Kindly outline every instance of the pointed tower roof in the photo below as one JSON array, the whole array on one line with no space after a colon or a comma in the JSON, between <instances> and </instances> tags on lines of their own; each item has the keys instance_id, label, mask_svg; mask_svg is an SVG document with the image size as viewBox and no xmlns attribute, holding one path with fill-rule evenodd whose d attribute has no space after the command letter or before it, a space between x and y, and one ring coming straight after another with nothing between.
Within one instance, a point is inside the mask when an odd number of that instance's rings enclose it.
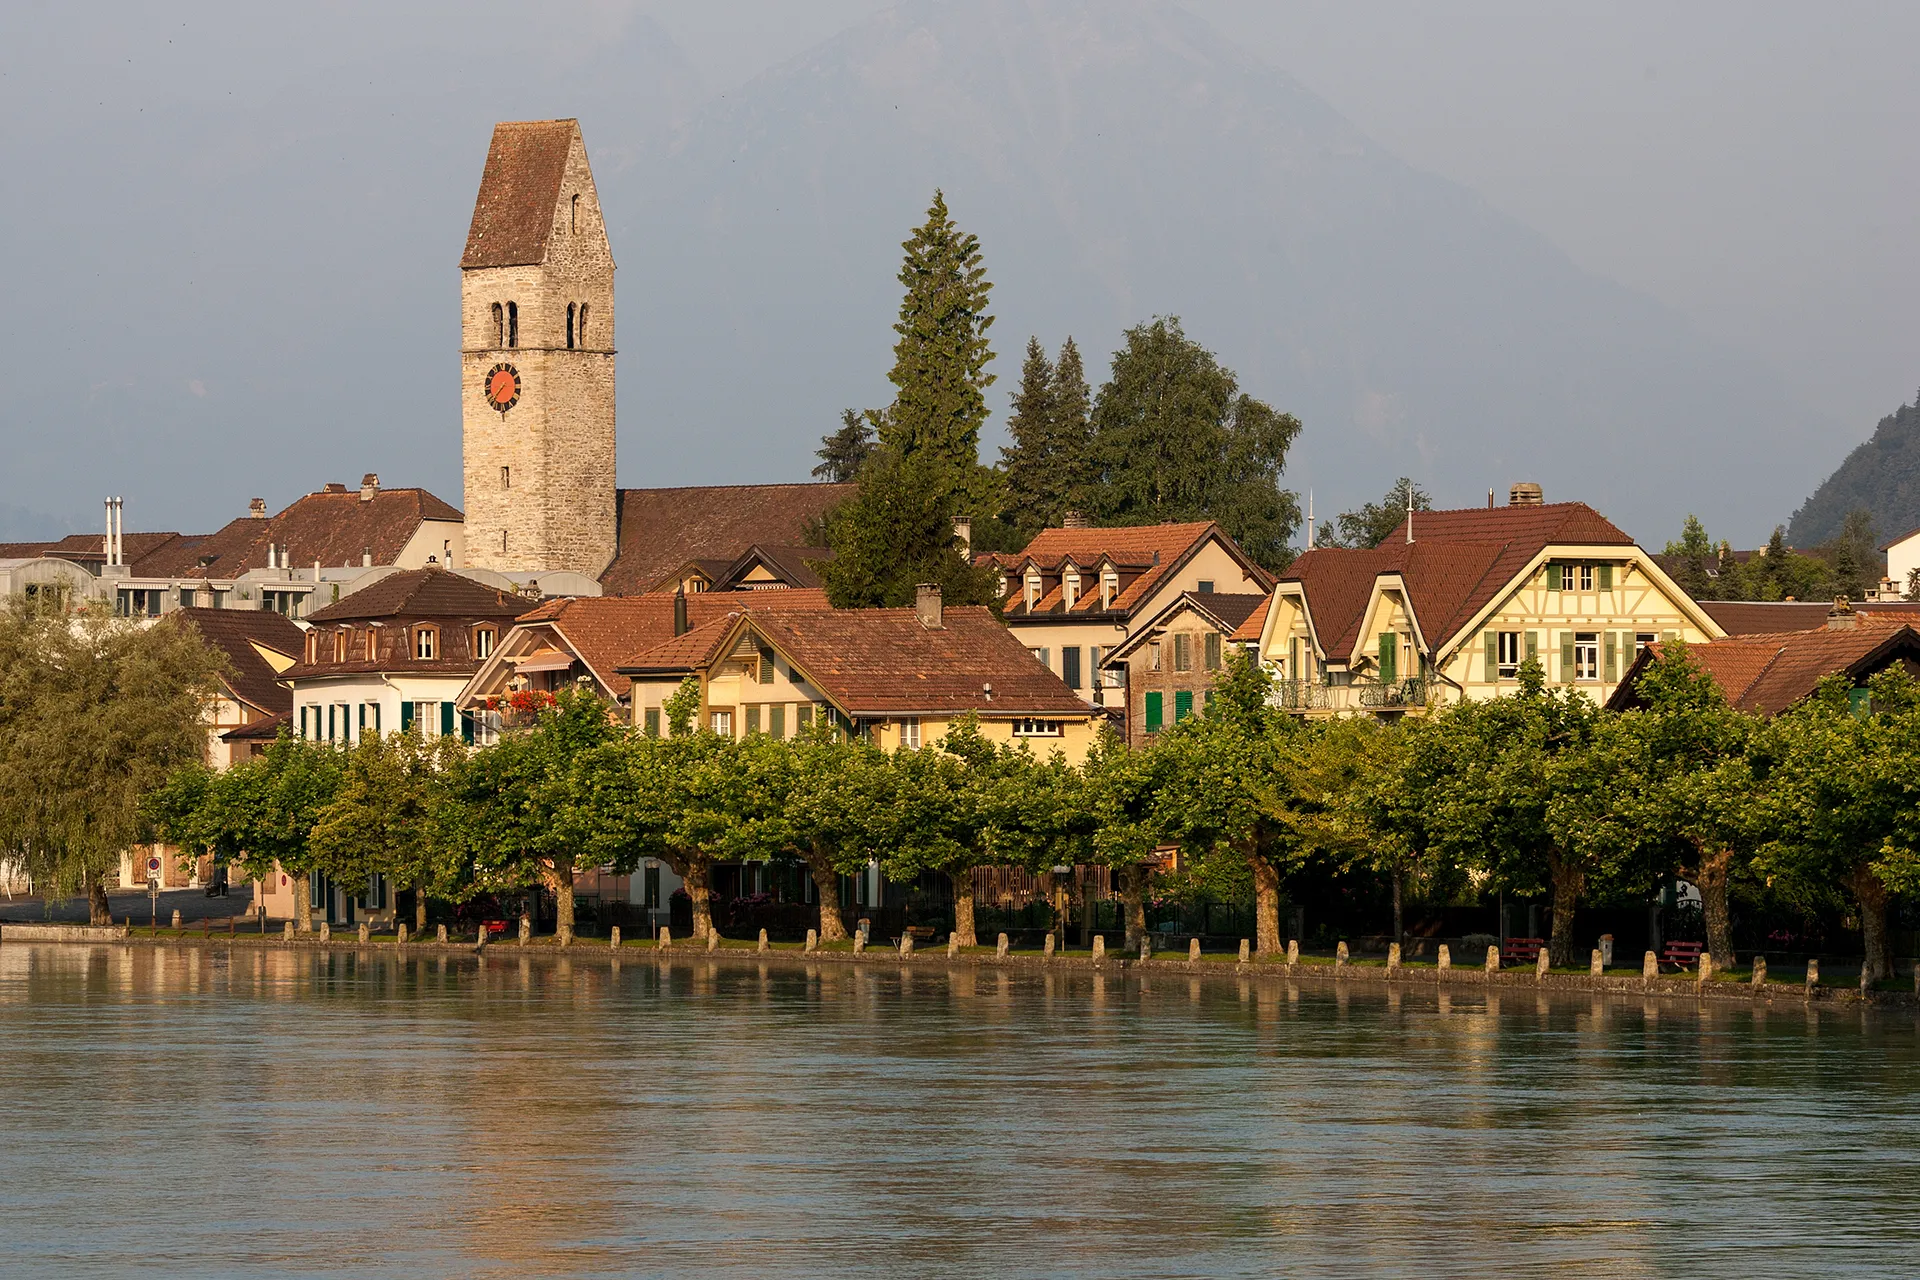
<instances>
[{"instance_id":1,"label":"pointed tower roof","mask_svg":"<svg viewBox=\"0 0 1920 1280\"><path fill-rule=\"evenodd\" d=\"M495 126L461 263L463 269L539 264L545 260L570 151L580 133L577 120L569 119L499 123Z\"/></svg>"}]
</instances>

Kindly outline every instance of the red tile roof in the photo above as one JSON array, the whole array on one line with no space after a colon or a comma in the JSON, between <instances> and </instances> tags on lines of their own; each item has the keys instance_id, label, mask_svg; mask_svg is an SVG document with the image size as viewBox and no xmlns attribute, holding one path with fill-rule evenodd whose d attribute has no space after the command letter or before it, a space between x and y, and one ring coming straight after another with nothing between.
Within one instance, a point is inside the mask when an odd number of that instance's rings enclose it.
<instances>
[{"instance_id":1,"label":"red tile roof","mask_svg":"<svg viewBox=\"0 0 1920 1280\"><path fill-rule=\"evenodd\" d=\"M1273 596L1269 595L1262 598L1260 604L1238 627L1231 638L1237 642L1257 643L1261 639Z\"/></svg>"},{"instance_id":2,"label":"red tile roof","mask_svg":"<svg viewBox=\"0 0 1920 1280\"><path fill-rule=\"evenodd\" d=\"M274 740L283 728L290 728L292 723L292 708L271 716L225 732L220 735L223 741ZM287 699L291 701L291 690L287 690Z\"/></svg>"},{"instance_id":3,"label":"red tile roof","mask_svg":"<svg viewBox=\"0 0 1920 1280\"><path fill-rule=\"evenodd\" d=\"M70 534L56 541L0 544L0 559L33 558L62 558L84 563L105 563L104 533ZM130 565L184 539L182 535L176 532L132 532L121 535L123 552ZM185 540L194 541L206 535L186 535Z\"/></svg>"},{"instance_id":4,"label":"red tile roof","mask_svg":"<svg viewBox=\"0 0 1920 1280\"><path fill-rule=\"evenodd\" d=\"M630 679L617 670L636 654L672 639L674 608L671 593L646 595L568 598L550 601L519 618L519 625L548 625L617 697L630 692ZM732 618L741 608L770 609L784 607L822 609L828 607L825 593L817 588L758 592L704 592L685 596L691 626Z\"/></svg>"},{"instance_id":5,"label":"red tile roof","mask_svg":"<svg viewBox=\"0 0 1920 1280\"><path fill-rule=\"evenodd\" d=\"M236 699L271 715L292 711L292 692L280 682L279 672L259 653L259 645L297 662L304 654L304 633L293 621L277 613L265 610L197 608L181 608L163 615L163 625L191 625L208 644L224 654L232 671L222 681Z\"/></svg>"},{"instance_id":6,"label":"red tile roof","mask_svg":"<svg viewBox=\"0 0 1920 1280\"><path fill-rule=\"evenodd\" d=\"M538 264L544 261L557 210L569 151L579 131L576 119L500 122L494 128L461 264L462 269Z\"/></svg>"},{"instance_id":7,"label":"red tile roof","mask_svg":"<svg viewBox=\"0 0 1920 1280\"><path fill-rule=\"evenodd\" d=\"M528 601L512 592L502 591L441 567L395 571L308 615L309 623L317 626L336 622L381 619L487 618L514 619L525 611Z\"/></svg>"},{"instance_id":8,"label":"red tile roof","mask_svg":"<svg viewBox=\"0 0 1920 1280\"><path fill-rule=\"evenodd\" d=\"M1069 616L1064 606L1064 583L1053 583L1029 610L1019 575L1030 564L1051 575L1070 562L1083 571L1083 584L1070 615L1132 614L1145 605L1164 583L1211 540L1218 539L1261 587L1271 586L1272 577L1253 563L1213 521L1140 526L1051 528L1040 531L1020 554L976 557L976 563L997 563L1012 579L1004 607L1007 617L1023 620L1050 615ZM1110 561L1121 570L1122 588L1109 607L1103 610L1097 572L1102 561Z\"/></svg>"},{"instance_id":9,"label":"red tile roof","mask_svg":"<svg viewBox=\"0 0 1920 1280\"><path fill-rule=\"evenodd\" d=\"M622 490L618 494L619 531L617 556L600 577L607 595L637 595L654 588L669 573L696 559L714 559L730 565L756 543L766 547L801 545L827 510L854 494L855 485L800 483Z\"/></svg>"},{"instance_id":10,"label":"red tile roof","mask_svg":"<svg viewBox=\"0 0 1920 1280\"><path fill-rule=\"evenodd\" d=\"M379 489L370 500L362 500L359 490L341 491L325 490L305 495L271 518L240 517L211 535L176 539L134 560L129 536L129 561L135 578L233 579L250 570L267 569L269 544L283 549L287 562L296 567L318 562L327 567L359 566L369 554L373 565L393 565L424 520L461 522L461 512L422 488Z\"/></svg>"},{"instance_id":11,"label":"red tile roof","mask_svg":"<svg viewBox=\"0 0 1920 1280\"><path fill-rule=\"evenodd\" d=\"M1701 601L1701 608L1730 636L1770 633L1781 633L1823 627L1832 603L1823 601L1748 602L1742 601ZM1856 613L1902 618L1920 624L1920 602L1894 601L1871 601L1853 603Z\"/></svg>"},{"instance_id":12,"label":"red tile roof","mask_svg":"<svg viewBox=\"0 0 1920 1280\"><path fill-rule=\"evenodd\" d=\"M1136 628L1124 642L1105 651L1102 663L1123 658L1158 635L1182 612L1190 612L1221 635L1232 638L1254 617L1263 617L1269 596L1247 593L1221 593L1183 592L1151 618ZM1254 638L1259 634L1256 626Z\"/></svg>"},{"instance_id":13,"label":"red tile roof","mask_svg":"<svg viewBox=\"0 0 1920 1280\"><path fill-rule=\"evenodd\" d=\"M1859 682L1902 657L1910 664L1920 664L1920 634L1910 622L1895 617L1859 614L1853 628L1833 629L1826 627L1789 633L1740 635L1688 647L1689 656L1713 679L1736 709L1772 716L1810 695L1823 677L1840 672ZM1638 659L1609 704L1617 710L1639 704L1632 685L1661 646L1656 644Z\"/></svg>"}]
</instances>

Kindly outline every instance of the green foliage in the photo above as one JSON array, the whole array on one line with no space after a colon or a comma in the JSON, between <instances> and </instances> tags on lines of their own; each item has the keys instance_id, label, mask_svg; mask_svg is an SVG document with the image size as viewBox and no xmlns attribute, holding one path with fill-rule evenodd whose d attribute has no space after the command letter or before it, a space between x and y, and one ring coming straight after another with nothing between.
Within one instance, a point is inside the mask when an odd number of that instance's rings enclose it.
<instances>
[{"instance_id":1,"label":"green foliage","mask_svg":"<svg viewBox=\"0 0 1920 1280\"><path fill-rule=\"evenodd\" d=\"M1161 317L1125 332L1125 346L1114 354L1109 381L1101 387L1092 409L1093 449L1099 482L1088 504L1099 524L1121 525L1213 519L1260 564L1281 568L1290 557L1288 541L1300 521L1296 494L1278 487L1287 451L1301 430L1299 420L1241 392L1235 375L1184 333L1178 317Z\"/></svg>"},{"instance_id":2,"label":"green foliage","mask_svg":"<svg viewBox=\"0 0 1920 1280\"><path fill-rule=\"evenodd\" d=\"M960 504L950 486L950 471L927 451L906 457L883 447L862 471L859 496L837 508L829 518L828 539L836 554L819 567L828 596L836 608L903 607L913 604L918 583L938 583L948 605L993 604L997 599L997 577L987 569L973 565L963 556L953 528Z\"/></svg>"},{"instance_id":3,"label":"green foliage","mask_svg":"<svg viewBox=\"0 0 1920 1280\"><path fill-rule=\"evenodd\" d=\"M1380 501L1367 503L1357 510L1341 513L1335 522L1322 522L1316 534L1316 545L1334 548L1370 548L1379 546L1405 519L1410 500L1414 511L1431 511L1431 497L1410 478L1401 476Z\"/></svg>"},{"instance_id":4,"label":"green foliage","mask_svg":"<svg viewBox=\"0 0 1920 1280\"><path fill-rule=\"evenodd\" d=\"M1843 575L1836 566L1841 550L1839 543L1816 548L1814 554L1804 554L1787 546L1784 529L1777 526L1762 553L1740 562L1727 542L1714 543L1697 517L1689 515L1679 539L1667 543L1660 558L1667 571L1688 594L1700 600L1826 600L1843 593L1860 600L1868 579L1861 567L1877 563L1877 551L1859 546L1858 521L1847 554L1851 563Z\"/></svg>"},{"instance_id":5,"label":"green foliage","mask_svg":"<svg viewBox=\"0 0 1920 1280\"><path fill-rule=\"evenodd\" d=\"M1090 501L1095 480L1090 417L1090 395L1077 346L1070 336L1062 345L1057 362L1050 362L1037 339L1030 339L1019 390L1014 394L1008 426L1012 442L1002 450L1006 511L1021 533L1021 545L1041 528L1059 525L1068 511L1080 509Z\"/></svg>"},{"instance_id":6,"label":"green foliage","mask_svg":"<svg viewBox=\"0 0 1920 1280\"><path fill-rule=\"evenodd\" d=\"M457 738L442 737L427 741L416 734L369 734L343 754L340 787L315 821L311 842L315 863L328 876L349 884L364 883L374 874L385 875L400 885L442 898L457 896L464 874L457 847L440 840L450 801L446 781L464 764L464 748Z\"/></svg>"},{"instance_id":7,"label":"green foliage","mask_svg":"<svg viewBox=\"0 0 1920 1280\"><path fill-rule=\"evenodd\" d=\"M663 717L670 733L675 736L686 734L692 730L695 718L699 714L701 695L699 679L689 674L674 693L663 702Z\"/></svg>"},{"instance_id":8,"label":"green foliage","mask_svg":"<svg viewBox=\"0 0 1920 1280\"><path fill-rule=\"evenodd\" d=\"M841 483L854 480L873 451L875 443L871 415L847 408L843 412L841 429L822 438L822 448L815 454L823 461L810 472L815 478L831 483Z\"/></svg>"}]
</instances>

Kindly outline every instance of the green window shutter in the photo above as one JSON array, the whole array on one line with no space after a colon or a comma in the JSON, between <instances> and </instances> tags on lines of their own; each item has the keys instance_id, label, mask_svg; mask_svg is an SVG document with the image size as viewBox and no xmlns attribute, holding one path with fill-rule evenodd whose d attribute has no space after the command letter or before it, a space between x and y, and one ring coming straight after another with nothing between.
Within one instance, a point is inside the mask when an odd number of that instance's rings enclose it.
<instances>
[{"instance_id":1,"label":"green window shutter","mask_svg":"<svg viewBox=\"0 0 1920 1280\"><path fill-rule=\"evenodd\" d=\"M1613 574L1614 566L1610 563L1603 563L1598 566L1598 588L1603 591L1611 590L1613 586Z\"/></svg>"},{"instance_id":2,"label":"green window shutter","mask_svg":"<svg viewBox=\"0 0 1920 1280\"><path fill-rule=\"evenodd\" d=\"M443 701L439 703L440 715L440 732L442 736L451 736L455 730L455 705L450 701Z\"/></svg>"},{"instance_id":3,"label":"green window shutter","mask_svg":"<svg viewBox=\"0 0 1920 1280\"><path fill-rule=\"evenodd\" d=\"M367 704L363 702L359 704L357 713L358 727L361 734L364 735L367 725Z\"/></svg>"},{"instance_id":4,"label":"green window shutter","mask_svg":"<svg viewBox=\"0 0 1920 1280\"><path fill-rule=\"evenodd\" d=\"M1869 689L1861 688L1853 688L1848 693L1850 710L1855 717L1865 719L1871 714L1871 693Z\"/></svg>"},{"instance_id":5,"label":"green window shutter","mask_svg":"<svg viewBox=\"0 0 1920 1280\"><path fill-rule=\"evenodd\" d=\"M1539 633L1530 631L1526 633L1525 646L1525 659L1538 661L1539 641Z\"/></svg>"},{"instance_id":6,"label":"green window shutter","mask_svg":"<svg viewBox=\"0 0 1920 1280\"><path fill-rule=\"evenodd\" d=\"M1080 645L1062 646L1061 653L1062 663L1061 674L1063 682L1071 689L1078 690L1082 687L1081 659L1082 651Z\"/></svg>"},{"instance_id":7,"label":"green window shutter","mask_svg":"<svg viewBox=\"0 0 1920 1280\"><path fill-rule=\"evenodd\" d=\"M796 729L803 731L811 727L814 717L814 706L810 702L799 706L796 710Z\"/></svg>"},{"instance_id":8,"label":"green window shutter","mask_svg":"<svg viewBox=\"0 0 1920 1280\"><path fill-rule=\"evenodd\" d=\"M460 723L461 737L464 744L471 746L475 740L475 729L474 718L472 714L463 712L460 716Z\"/></svg>"},{"instance_id":9,"label":"green window shutter","mask_svg":"<svg viewBox=\"0 0 1920 1280\"><path fill-rule=\"evenodd\" d=\"M1174 670L1183 672L1191 670L1190 637L1187 633L1177 633L1174 637Z\"/></svg>"},{"instance_id":10,"label":"green window shutter","mask_svg":"<svg viewBox=\"0 0 1920 1280\"><path fill-rule=\"evenodd\" d=\"M1218 670L1222 665L1222 636L1216 632L1207 634L1204 639L1205 653L1205 665L1208 670Z\"/></svg>"},{"instance_id":11,"label":"green window shutter","mask_svg":"<svg viewBox=\"0 0 1920 1280\"><path fill-rule=\"evenodd\" d=\"M782 739L786 738L785 725L785 705L776 703L769 708L769 732L774 738Z\"/></svg>"},{"instance_id":12,"label":"green window shutter","mask_svg":"<svg viewBox=\"0 0 1920 1280\"><path fill-rule=\"evenodd\" d=\"M758 682L762 684L770 684L774 682L776 672L775 657L771 648L762 646L759 650Z\"/></svg>"},{"instance_id":13,"label":"green window shutter","mask_svg":"<svg viewBox=\"0 0 1920 1280\"><path fill-rule=\"evenodd\" d=\"M1485 680L1490 683L1498 682L1499 675L1498 652L1498 633L1490 630L1483 634L1485 659Z\"/></svg>"},{"instance_id":14,"label":"green window shutter","mask_svg":"<svg viewBox=\"0 0 1920 1280\"><path fill-rule=\"evenodd\" d=\"M751 705L746 708L745 717L745 729L748 734L757 734L761 728L761 714L759 705Z\"/></svg>"},{"instance_id":15,"label":"green window shutter","mask_svg":"<svg viewBox=\"0 0 1920 1280\"><path fill-rule=\"evenodd\" d=\"M1557 592L1562 590L1563 580L1563 567L1558 564L1550 564L1546 567L1547 579L1547 590Z\"/></svg>"},{"instance_id":16,"label":"green window shutter","mask_svg":"<svg viewBox=\"0 0 1920 1280\"><path fill-rule=\"evenodd\" d=\"M412 728L414 716L414 704L410 701L401 701L401 719L400 730L403 734L409 732Z\"/></svg>"},{"instance_id":17,"label":"green window shutter","mask_svg":"<svg viewBox=\"0 0 1920 1280\"><path fill-rule=\"evenodd\" d=\"M1562 632L1560 636L1561 670L1560 674L1563 681L1571 682L1574 678L1575 666L1575 644L1572 632Z\"/></svg>"},{"instance_id":18,"label":"green window shutter","mask_svg":"<svg viewBox=\"0 0 1920 1280\"><path fill-rule=\"evenodd\" d=\"M1159 730L1163 724L1163 694L1157 691L1145 693L1145 728L1150 732Z\"/></svg>"},{"instance_id":19,"label":"green window shutter","mask_svg":"<svg viewBox=\"0 0 1920 1280\"><path fill-rule=\"evenodd\" d=\"M1378 638L1378 678L1383 685L1396 682L1398 638L1396 633L1384 632Z\"/></svg>"},{"instance_id":20,"label":"green window shutter","mask_svg":"<svg viewBox=\"0 0 1920 1280\"><path fill-rule=\"evenodd\" d=\"M661 728L661 708L654 707L644 709L644 732L651 737L659 737Z\"/></svg>"},{"instance_id":21,"label":"green window shutter","mask_svg":"<svg viewBox=\"0 0 1920 1280\"><path fill-rule=\"evenodd\" d=\"M1190 717L1193 711L1193 690L1180 690L1175 692L1175 719L1176 723Z\"/></svg>"},{"instance_id":22,"label":"green window shutter","mask_svg":"<svg viewBox=\"0 0 1920 1280\"><path fill-rule=\"evenodd\" d=\"M1609 632L1604 634L1604 659L1603 676L1606 681L1614 683L1618 678L1616 637L1615 633Z\"/></svg>"},{"instance_id":23,"label":"green window shutter","mask_svg":"<svg viewBox=\"0 0 1920 1280\"><path fill-rule=\"evenodd\" d=\"M1204 692L1203 705L1205 711L1209 714L1212 712L1215 701L1215 690L1209 688Z\"/></svg>"}]
</instances>

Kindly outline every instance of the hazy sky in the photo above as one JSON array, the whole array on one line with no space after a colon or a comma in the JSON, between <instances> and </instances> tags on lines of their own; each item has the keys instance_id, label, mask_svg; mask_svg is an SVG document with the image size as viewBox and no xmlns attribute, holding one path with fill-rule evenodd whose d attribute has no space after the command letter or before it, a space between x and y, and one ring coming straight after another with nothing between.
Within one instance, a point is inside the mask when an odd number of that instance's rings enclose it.
<instances>
[{"instance_id":1,"label":"hazy sky","mask_svg":"<svg viewBox=\"0 0 1920 1280\"><path fill-rule=\"evenodd\" d=\"M724 93L883 7L872 0L594 0L559 11L485 0L389 5L357 0L291 9L232 0L190 0L163 8L121 0L78 6L14 0L0 19L0 265L18 307L0 308L0 342L17 354L8 382L35 390L35 418L0 400L0 527L10 506L92 527L98 494L120 488L169 522L215 528L253 491L284 501L295 476L354 479L362 464L310 429L274 446L278 488L241 479L269 461L224 455L214 505L200 503L194 465L141 433L142 402L159 376L138 364L139 332L166 326L168 300L224 270L222 242L246 247L255 290L259 315L232 315L226 341L261 345L235 361L265 370L299 334L256 323L314 286L334 305L360 288L344 250L222 212L167 262L122 233L150 198L180 225L179 207L213 190L235 199L231 175L281 174L275 152L302 157L293 170L322 185L329 165L367 187L349 205L362 220L419 218L396 232L439 261L457 252L486 120L570 111L548 91L524 92L527 68L616 42L636 12L663 25L711 93ZM1759 357L1834 436L1831 465L1920 384L1913 217L1920 180L1909 141L1920 133L1920 95L1910 64L1920 45L1920 5L1854 2L1832 7L1764 0L1586 4L1332 0L1180 0L1262 59L1291 73L1404 161L1467 186L1563 248L1581 266L1668 304L1710 338ZM326 151L328 117L364 100L397 113L454 101L445 153L420 156L414 174L369 175ZM385 395L400 414L444 418L446 398L371 360L343 415ZM283 119L288 101L311 100L311 136L257 137L231 124L264 103ZM111 426L69 439L61 415L111 400ZM49 338L105 363L84 380L50 358ZM244 389L273 405L309 390L264 383ZM679 482L727 479L726 450L715 449L711 475L670 477ZM192 396L209 395L195 369L175 370ZM412 188L434 181L433 207Z\"/></svg>"}]
</instances>

